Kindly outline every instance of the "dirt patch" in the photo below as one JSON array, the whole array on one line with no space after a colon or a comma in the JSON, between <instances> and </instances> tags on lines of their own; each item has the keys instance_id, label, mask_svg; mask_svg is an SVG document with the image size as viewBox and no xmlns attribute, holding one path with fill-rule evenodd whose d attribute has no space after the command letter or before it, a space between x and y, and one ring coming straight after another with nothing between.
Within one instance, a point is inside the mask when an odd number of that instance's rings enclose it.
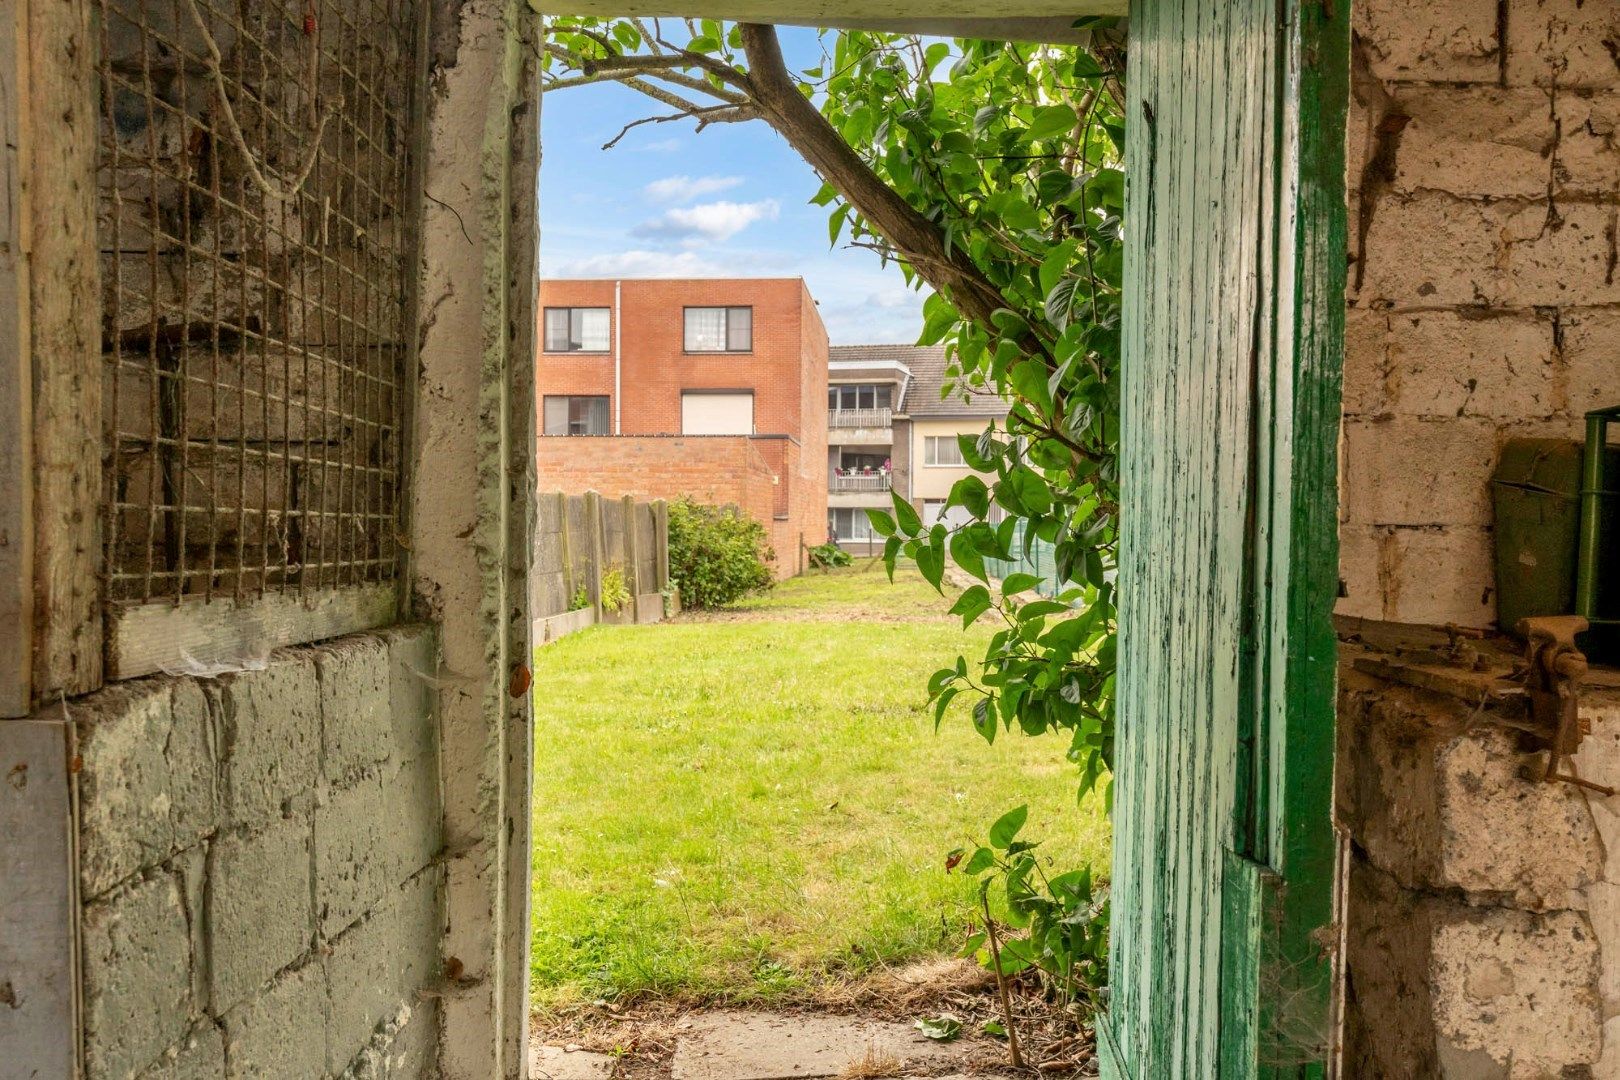
<instances>
[{"instance_id":1,"label":"dirt patch","mask_svg":"<svg viewBox=\"0 0 1620 1080\"><path fill-rule=\"evenodd\" d=\"M574 1052L608 1055L613 1061L611 1075L619 1080L671 1080L678 1048L712 1028L720 1014L736 1015L746 1009L788 1022L840 1018L850 1023L852 1059L835 1072L851 1076L1012 1077L1005 1042L984 1033L985 1024L1002 1019L992 976L967 961L941 959L891 969L816 992L813 998L757 1005L648 999L625 1005L601 1001L534 1017L531 1036L536 1046L564 1047ZM1027 1066L1020 1075L1059 1079L1097 1076L1093 1031L1075 1011L1046 1002L1032 981L1014 981L1014 1017ZM864 1033L874 1024L902 1025L907 1031L920 1018L948 1015L961 1022L961 1035L950 1043L951 1054L907 1059L891 1050L870 1051L870 1040Z\"/></svg>"}]
</instances>

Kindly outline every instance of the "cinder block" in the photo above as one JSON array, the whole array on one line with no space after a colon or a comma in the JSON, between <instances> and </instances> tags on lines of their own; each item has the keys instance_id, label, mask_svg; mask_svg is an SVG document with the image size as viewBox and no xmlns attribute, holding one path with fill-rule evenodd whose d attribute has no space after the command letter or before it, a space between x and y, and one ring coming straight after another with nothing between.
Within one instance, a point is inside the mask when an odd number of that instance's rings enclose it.
<instances>
[{"instance_id":1,"label":"cinder block","mask_svg":"<svg viewBox=\"0 0 1620 1080\"><path fill-rule=\"evenodd\" d=\"M1563 356L1567 381L1568 411L1578 418L1591 410L1620 404L1620 311L1576 310L1565 313L1563 320Z\"/></svg>"},{"instance_id":2,"label":"cinder block","mask_svg":"<svg viewBox=\"0 0 1620 1080\"><path fill-rule=\"evenodd\" d=\"M1544 760L1541 752L1520 743L1518 732L1475 719L1471 707L1386 686L1379 690L1358 689L1341 695L1339 814L1369 863L1407 889L1456 892L1529 910L1551 910L1585 904L1580 892L1601 877L1605 852L1581 791L1571 785L1551 784L1527 778Z\"/></svg>"},{"instance_id":3,"label":"cinder block","mask_svg":"<svg viewBox=\"0 0 1620 1080\"><path fill-rule=\"evenodd\" d=\"M1435 1019L1443 1068L1449 1055L1485 1055L1518 1077L1582 1075L1574 1070L1596 1063L1602 1051L1602 1013L1596 989L1600 958L1593 930L1581 913L1566 911L1537 914L1495 908L1468 909L1434 927L1431 968ZM1448 1071L1441 1075L1470 1075Z\"/></svg>"},{"instance_id":4,"label":"cinder block","mask_svg":"<svg viewBox=\"0 0 1620 1080\"><path fill-rule=\"evenodd\" d=\"M1440 626L1451 623L1483 629L1493 626L1496 617L1493 533L1488 529L1469 526L1445 526L1441 527L1392 529L1384 549L1382 570L1384 618L1396 622Z\"/></svg>"},{"instance_id":5,"label":"cinder block","mask_svg":"<svg viewBox=\"0 0 1620 1080\"><path fill-rule=\"evenodd\" d=\"M1612 48L1620 38L1620 6L1591 0L1511 0L1508 6L1506 75L1509 85L1557 86L1566 89L1580 87L1612 87L1620 84L1620 65Z\"/></svg>"},{"instance_id":6,"label":"cinder block","mask_svg":"<svg viewBox=\"0 0 1620 1080\"><path fill-rule=\"evenodd\" d=\"M88 1077L126 1077L139 1072L185 1036L190 1023L191 948L187 930L187 920L179 885L171 874L159 873L86 906L82 923L86 1064Z\"/></svg>"},{"instance_id":7,"label":"cinder block","mask_svg":"<svg viewBox=\"0 0 1620 1080\"><path fill-rule=\"evenodd\" d=\"M1351 6L1355 29L1367 46L1372 73L1385 80L1449 82L1496 82L1499 76L1497 9L1493 0L1368 0Z\"/></svg>"},{"instance_id":8,"label":"cinder block","mask_svg":"<svg viewBox=\"0 0 1620 1080\"><path fill-rule=\"evenodd\" d=\"M426 754L436 754L439 743L436 693L432 684L438 673L437 639L432 629L426 625L393 629L384 633L390 656L390 710L394 727L393 740L398 760L410 760Z\"/></svg>"},{"instance_id":9,"label":"cinder block","mask_svg":"<svg viewBox=\"0 0 1620 1080\"><path fill-rule=\"evenodd\" d=\"M321 964L314 960L281 975L264 991L229 1011L224 1017L230 1078L284 1077L319 1077L325 1074L327 1055L327 988Z\"/></svg>"},{"instance_id":10,"label":"cinder block","mask_svg":"<svg viewBox=\"0 0 1620 1080\"><path fill-rule=\"evenodd\" d=\"M149 679L116 685L101 692L75 712L83 766L79 774L81 886L86 897L98 896L143 868L154 866L215 828L217 820L216 767L213 753L214 735L208 701L193 679Z\"/></svg>"},{"instance_id":11,"label":"cinder block","mask_svg":"<svg viewBox=\"0 0 1620 1080\"><path fill-rule=\"evenodd\" d=\"M1528 314L1465 311L1400 313L1389 315L1389 387L1391 410L1395 415L1435 418L1472 416L1515 420L1548 415L1558 410L1553 324L1551 318Z\"/></svg>"},{"instance_id":12,"label":"cinder block","mask_svg":"<svg viewBox=\"0 0 1620 1080\"><path fill-rule=\"evenodd\" d=\"M1335 615L1379 619L1385 618L1380 568L1381 552L1387 530L1366 526L1347 525L1340 528L1339 549L1341 594L1335 605Z\"/></svg>"},{"instance_id":13,"label":"cinder block","mask_svg":"<svg viewBox=\"0 0 1620 1080\"><path fill-rule=\"evenodd\" d=\"M1346 311L1342 412L1347 416L1374 416L1382 414L1386 409L1385 381L1388 365L1388 339L1389 317L1386 312L1357 306Z\"/></svg>"},{"instance_id":14,"label":"cinder block","mask_svg":"<svg viewBox=\"0 0 1620 1080\"><path fill-rule=\"evenodd\" d=\"M209 858L208 929L210 940L212 1010L217 1015L251 998L268 979L306 953L312 946L310 826L302 816L278 821L259 833L225 835L214 842Z\"/></svg>"},{"instance_id":15,"label":"cinder block","mask_svg":"<svg viewBox=\"0 0 1620 1080\"><path fill-rule=\"evenodd\" d=\"M218 680L211 689L222 724L226 803L231 823L252 824L279 819L290 800L311 790L317 781L320 744L320 695L313 650L283 650L273 656L267 669Z\"/></svg>"},{"instance_id":16,"label":"cinder block","mask_svg":"<svg viewBox=\"0 0 1620 1080\"><path fill-rule=\"evenodd\" d=\"M1348 420L1344 426L1344 521L1362 525L1468 525L1486 528L1492 519L1488 484L1496 459L1497 428L1491 421L1468 418L1429 420L1404 417L1384 420Z\"/></svg>"},{"instance_id":17,"label":"cinder block","mask_svg":"<svg viewBox=\"0 0 1620 1080\"><path fill-rule=\"evenodd\" d=\"M1613 246L1614 206L1589 203L1560 203L1554 217L1545 205L1531 205L1504 215L1500 229L1501 239L1496 257L1497 271L1489 293L1495 302L1517 306L1620 303L1620 278L1609 264Z\"/></svg>"},{"instance_id":18,"label":"cinder block","mask_svg":"<svg viewBox=\"0 0 1620 1080\"><path fill-rule=\"evenodd\" d=\"M209 1020L204 1020L183 1038L181 1042L165 1051L153 1065L139 1075L142 1080L218 1080L225 1076L224 1039L221 1029Z\"/></svg>"},{"instance_id":19,"label":"cinder block","mask_svg":"<svg viewBox=\"0 0 1620 1080\"><path fill-rule=\"evenodd\" d=\"M389 758L393 753L393 722L390 710L390 665L387 644L380 638L368 635L356 635L317 650L316 665L319 673L322 726L323 772L328 780L336 781Z\"/></svg>"},{"instance_id":20,"label":"cinder block","mask_svg":"<svg viewBox=\"0 0 1620 1080\"><path fill-rule=\"evenodd\" d=\"M418 992L438 979L441 965L439 947L442 936L442 872L435 868L418 876L401 887L394 888L370 916L330 941L326 965L330 1005L328 1069L340 1072L370 1041L377 1028L395 1016L401 1004L415 1005L420 999Z\"/></svg>"},{"instance_id":21,"label":"cinder block","mask_svg":"<svg viewBox=\"0 0 1620 1080\"><path fill-rule=\"evenodd\" d=\"M1546 92L1534 89L1507 90L1496 87L1423 87L1400 88L1396 95L1399 109L1410 119L1400 133L1393 190L1407 195L1432 190L1467 197L1508 197L1538 199L1546 197L1551 166L1548 153L1554 137L1554 118Z\"/></svg>"},{"instance_id":22,"label":"cinder block","mask_svg":"<svg viewBox=\"0 0 1620 1080\"><path fill-rule=\"evenodd\" d=\"M1486 206L1440 193L1427 192L1411 196L1387 195L1379 200L1368 227L1363 254L1366 263L1359 302L1425 307L1489 303L1495 291L1502 212Z\"/></svg>"},{"instance_id":23,"label":"cinder block","mask_svg":"<svg viewBox=\"0 0 1620 1080\"><path fill-rule=\"evenodd\" d=\"M381 772L373 771L354 779L348 787L333 790L325 803L316 809L314 821L316 912L322 937L333 937L373 908L390 888L396 885L403 875L397 874L403 824L393 815L394 805Z\"/></svg>"}]
</instances>

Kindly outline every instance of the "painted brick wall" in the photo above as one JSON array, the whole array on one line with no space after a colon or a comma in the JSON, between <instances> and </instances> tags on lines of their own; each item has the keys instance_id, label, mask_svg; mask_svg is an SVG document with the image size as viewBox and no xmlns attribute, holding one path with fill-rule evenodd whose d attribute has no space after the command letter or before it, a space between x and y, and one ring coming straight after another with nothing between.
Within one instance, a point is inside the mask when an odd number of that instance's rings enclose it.
<instances>
[{"instance_id":1,"label":"painted brick wall","mask_svg":"<svg viewBox=\"0 0 1620 1080\"><path fill-rule=\"evenodd\" d=\"M267 668L209 680L163 677L122 682L73 703L81 756L79 836L86 1077L420 1076L433 1074L437 1051L437 998L443 925L442 821L436 716L428 683L437 671L436 637L424 628L403 628L273 653Z\"/></svg>"},{"instance_id":2,"label":"painted brick wall","mask_svg":"<svg viewBox=\"0 0 1620 1080\"><path fill-rule=\"evenodd\" d=\"M1495 619L1489 479L1503 442L1516 435L1578 437L1584 410L1620 402L1620 281L1617 277L1617 216L1620 212L1620 60L1620 4L1590 0L1364 0L1355 6L1358 58L1348 146L1352 258L1347 316L1341 525L1343 613L1408 622L1489 626Z\"/></svg>"}]
</instances>

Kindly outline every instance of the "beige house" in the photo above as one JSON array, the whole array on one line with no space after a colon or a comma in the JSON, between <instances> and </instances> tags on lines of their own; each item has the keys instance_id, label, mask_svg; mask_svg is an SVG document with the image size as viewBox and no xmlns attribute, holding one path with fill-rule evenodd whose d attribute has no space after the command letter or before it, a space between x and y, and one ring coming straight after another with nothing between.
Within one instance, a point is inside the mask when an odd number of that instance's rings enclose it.
<instances>
[{"instance_id":1,"label":"beige house","mask_svg":"<svg viewBox=\"0 0 1620 1080\"><path fill-rule=\"evenodd\" d=\"M948 496L955 482L972 471L963 461L957 436L980 434L991 421L1006 417L1007 404L993 395L956 390L945 393L947 359L944 348L900 345L832 346L829 365L828 460L829 477L828 536L844 547L862 551L882 546L868 524L866 510L889 508L895 491L914 506L929 525L940 519Z\"/></svg>"}]
</instances>

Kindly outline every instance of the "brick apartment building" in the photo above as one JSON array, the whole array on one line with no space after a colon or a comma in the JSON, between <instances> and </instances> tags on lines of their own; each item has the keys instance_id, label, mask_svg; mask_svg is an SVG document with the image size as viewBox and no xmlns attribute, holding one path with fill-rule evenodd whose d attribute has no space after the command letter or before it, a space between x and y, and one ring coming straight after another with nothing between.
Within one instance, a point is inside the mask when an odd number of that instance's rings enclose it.
<instances>
[{"instance_id":1,"label":"brick apartment building","mask_svg":"<svg viewBox=\"0 0 1620 1080\"><path fill-rule=\"evenodd\" d=\"M541 489L671 499L686 495L704 503L736 505L765 524L776 553L779 577L800 570L802 545L825 541L828 479L826 452L827 333L803 279L722 279L548 280L541 282L536 385L540 420L536 465Z\"/></svg>"}]
</instances>

